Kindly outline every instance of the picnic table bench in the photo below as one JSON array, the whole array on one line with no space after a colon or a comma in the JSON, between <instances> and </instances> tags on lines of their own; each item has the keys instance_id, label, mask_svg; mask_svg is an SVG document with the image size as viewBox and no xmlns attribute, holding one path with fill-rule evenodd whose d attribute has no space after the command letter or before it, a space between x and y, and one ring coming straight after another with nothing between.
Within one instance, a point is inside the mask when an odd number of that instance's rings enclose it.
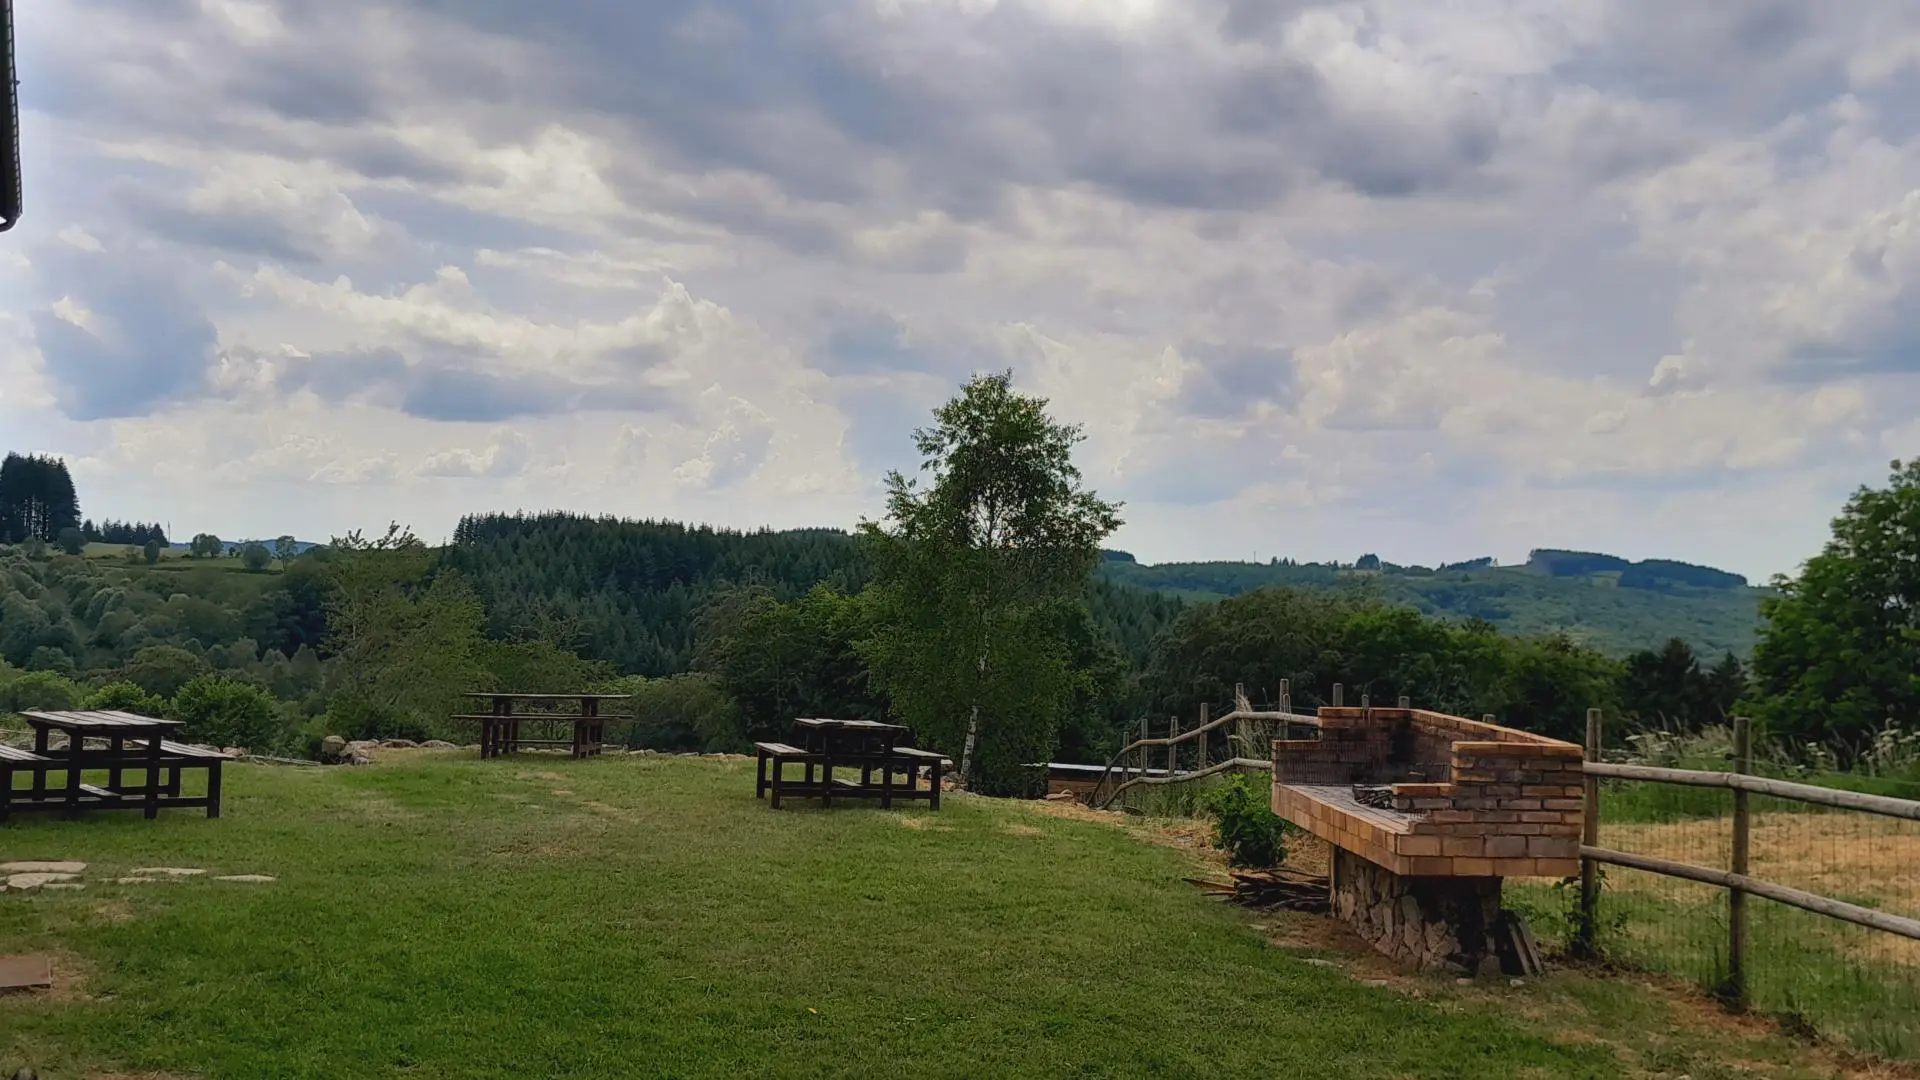
<instances>
[{"instance_id":1,"label":"picnic table bench","mask_svg":"<svg viewBox=\"0 0 1920 1080\"><path fill-rule=\"evenodd\" d=\"M574 758L597 756L603 751L606 718L600 714L599 704L604 701L628 700L629 695L585 693L552 694L471 692L464 696L489 702L490 708L487 713L455 714L451 720L479 724L481 758L498 757L531 747L569 747ZM563 724L572 725L570 738L523 737L523 724L543 725L550 728ZM516 704L550 705L577 703L577 712L515 712Z\"/></svg>"},{"instance_id":2,"label":"picnic table bench","mask_svg":"<svg viewBox=\"0 0 1920 1080\"><path fill-rule=\"evenodd\" d=\"M35 733L33 750L0 745L0 821L17 812L60 811L72 816L84 809L142 809L148 818L155 818L161 808L204 807L210 819L220 816L222 753L176 742L166 738L180 723L116 710L28 711L21 714ZM186 795L182 786L182 771L202 768L207 774L204 795ZM56 750L50 745L55 731L65 734L67 745ZM88 772L106 773L104 785L86 782ZM16 776L29 780L25 788L16 787ZM128 779L130 771L141 775L138 784ZM60 773L57 786L50 778Z\"/></svg>"},{"instance_id":3,"label":"picnic table bench","mask_svg":"<svg viewBox=\"0 0 1920 1080\"><path fill-rule=\"evenodd\" d=\"M938 753L900 745L902 739L911 737L906 727L876 721L796 719L791 742L757 742L756 798L771 795L770 807L780 809L784 796L821 799L823 807L831 807L834 797L879 798L882 808L891 808L895 800L926 800L931 810L939 810L942 772L952 762ZM920 769L929 768L929 786L919 787ZM785 772L786 766L799 766L804 772L797 778ZM847 774L858 768L859 779Z\"/></svg>"}]
</instances>

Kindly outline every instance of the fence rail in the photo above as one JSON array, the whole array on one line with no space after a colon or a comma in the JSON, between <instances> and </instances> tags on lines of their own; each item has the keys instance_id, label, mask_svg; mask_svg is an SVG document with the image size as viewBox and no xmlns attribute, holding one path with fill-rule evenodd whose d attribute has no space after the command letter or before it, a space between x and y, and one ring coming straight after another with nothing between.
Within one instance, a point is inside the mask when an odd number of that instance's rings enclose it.
<instances>
[{"instance_id":1,"label":"fence rail","mask_svg":"<svg viewBox=\"0 0 1920 1080\"><path fill-rule=\"evenodd\" d=\"M1745 717L1733 720L1732 772L1600 762L1603 730L1599 709L1588 716L1585 815L1579 897L1568 943L1576 954L1601 956L1603 865L1708 886L1726 892L1724 937L1713 943L1720 912L1690 903L1651 918L1675 935L1671 949L1718 957L1718 973L1707 983L1734 1009L1752 1005L1755 984L1769 987L1764 1004L1800 1013L1824 975L1804 965L1807 951L1835 938L1817 922L1788 927L1777 912L1762 913L1761 928L1774 930L1775 940L1755 944L1748 901L1753 897L1870 931L1867 951L1894 965L1876 967L1860 953L1838 954L1831 962L1854 966L1848 999L1827 1001L1825 1022L1869 1030L1869 1040L1902 1057L1920 1049L1920 1028L1910 1004L1920 985L1911 942L1920 942L1920 918L1866 905L1920 900L1901 892L1920 880L1911 870L1875 868L1872 856L1842 845L1821 852L1821 836L1849 828L1879 845L1894 844L1913 835L1891 823L1920 822L1920 801L1860 793L1753 775L1752 725ZM1604 779L1624 798L1635 784L1728 791L1731 808L1699 820L1719 823L1726 846L1709 845L1725 862L1703 866L1701 847L1655 855L1601 844L1601 827L1608 820L1600 786ZM1757 815L1750 801L1755 797L1888 819L1885 836L1859 818L1849 827L1826 815L1773 806ZM1823 854L1834 861L1801 888L1771 879L1766 867L1793 875L1796 859L1817 859ZM1650 903L1649 896L1673 894L1630 887L1615 904ZM1625 840L1644 828L1630 809L1616 828ZM1755 819L1774 822L1761 833L1774 848L1754 853ZM1780 813L1792 813L1802 834L1781 836ZM1862 902L1823 893L1854 884L1863 891ZM1681 955L1661 956L1656 947L1654 964L1688 964ZM1803 949L1798 966L1782 949Z\"/></svg>"},{"instance_id":2,"label":"fence rail","mask_svg":"<svg viewBox=\"0 0 1920 1080\"><path fill-rule=\"evenodd\" d=\"M1223 760L1213 762L1211 751L1214 745L1230 746L1234 741L1245 741L1241 735L1228 735L1217 744L1210 739L1213 733L1231 724L1242 729L1279 723L1279 737L1290 737L1296 728L1318 729L1319 717L1292 712L1290 682L1281 680L1278 710L1254 709L1246 695L1244 685L1235 685L1235 708L1219 717L1210 717L1210 707L1202 703L1197 726L1181 731L1179 717L1170 718L1167 737L1149 737L1147 719L1140 720L1140 734L1110 757L1087 800L1093 808L1108 808L1124 794L1137 788L1179 784L1231 772L1272 770L1271 757L1248 757L1238 751ZM1165 750L1165 768L1156 775L1149 775L1151 753ZM1190 769L1181 768L1181 751L1191 746L1195 765ZM1334 687L1335 704L1340 702L1342 687Z\"/></svg>"}]
</instances>

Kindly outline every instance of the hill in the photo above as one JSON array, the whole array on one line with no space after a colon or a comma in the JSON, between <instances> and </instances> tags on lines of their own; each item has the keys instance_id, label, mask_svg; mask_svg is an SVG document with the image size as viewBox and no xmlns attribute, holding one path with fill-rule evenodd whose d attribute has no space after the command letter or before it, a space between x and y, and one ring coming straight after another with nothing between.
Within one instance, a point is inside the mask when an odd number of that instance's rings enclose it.
<instances>
[{"instance_id":1,"label":"hill","mask_svg":"<svg viewBox=\"0 0 1920 1080\"><path fill-rule=\"evenodd\" d=\"M1657 646L1672 636L1687 640L1701 654L1750 653L1758 625L1758 602L1769 590L1751 587L1738 574L1667 560L1630 561L1603 555L1542 549L1532 553L1525 566L1502 567L1485 558L1438 569L1399 566L1365 555L1353 565L1286 561L1142 564L1125 552L1107 551L1101 574L1114 583L1169 592L1187 601L1204 602L1272 586L1364 589L1387 603L1408 605L1432 616L1485 620L1514 635L1564 631L1579 641L1615 655Z\"/></svg>"}]
</instances>

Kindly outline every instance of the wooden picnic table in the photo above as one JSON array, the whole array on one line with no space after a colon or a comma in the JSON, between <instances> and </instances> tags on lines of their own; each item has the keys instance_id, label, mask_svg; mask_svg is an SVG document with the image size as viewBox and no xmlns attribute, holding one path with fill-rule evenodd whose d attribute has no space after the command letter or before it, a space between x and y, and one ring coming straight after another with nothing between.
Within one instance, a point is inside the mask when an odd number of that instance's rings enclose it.
<instances>
[{"instance_id":1,"label":"wooden picnic table","mask_svg":"<svg viewBox=\"0 0 1920 1080\"><path fill-rule=\"evenodd\" d=\"M763 742L755 744L758 757L756 797L772 793L771 806L778 810L785 795L821 798L823 807L830 807L834 797L879 798L883 808L890 808L896 799L926 799L934 811L940 807L941 772L951 762L939 754L900 744L912 740L909 727L873 721L802 718L794 721L792 743ZM790 780L783 771L788 764L803 766L803 777ZM860 769L860 780L834 775L834 768ZM919 787L919 769L930 766L930 786L924 790Z\"/></svg>"},{"instance_id":2,"label":"wooden picnic table","mask_svg":"<svg viewBox=\"0 0 1920 1080\"><path fill-rule=\"evenodd\" d=\"M514 753L525 747L544 746L568 746L575 758L600 755L604 739L605 719L600 712L600 702L630 699L630 695L590 693L543 694L538 693L468 692L466 697L487 701L490 709L486 713L458 714L451 718L457 721L474 722L480 726L481 757L488 758ZM522 737L522 725L528 722L553 725L566 722L572 726L571 739ZM516 712L516 705L576 704L577 712Z\"/></svg>"},{"instance_id":3,"label":"wooden picnic table","mask_svg":"<svg viewBox=\"0 0 1920 1080\"><path fill-rule=\"evenodd\" d=\"M114 710L53 711L29 710L21 714L35 733L34 748L30 752L7 748L0 756L0 818L14 811L61 809L74 816L84 807L109 809L140 808L152 819L163 806L205 806L209 817L219 817L223 754L170 741L166 737L181 726L179 722ZM205 768L209 775L204 796L182 795L180 777L183 768ZM86 783L84 773L90 770L107 772L106 787ZM14 790L13 777L21 772L30 776L31 786L24 792ZM50 793L47 778L53 772L64 772L64 785ZM68 745L57 752L50 745L55 731L65 734ZM125 776L129 770L142 773L142 784L130 784Z\"/></svg>"}]
</instances>

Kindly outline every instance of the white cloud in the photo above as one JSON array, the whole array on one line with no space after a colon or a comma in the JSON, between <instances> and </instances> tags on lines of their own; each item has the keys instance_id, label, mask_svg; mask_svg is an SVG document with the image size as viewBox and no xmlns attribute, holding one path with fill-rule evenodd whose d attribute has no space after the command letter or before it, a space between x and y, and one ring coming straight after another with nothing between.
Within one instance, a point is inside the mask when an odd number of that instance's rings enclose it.
<instances>
[{"instance_id":1,"label":"white cloud","mask_svg":"<svg viewBox=\"0 0 1920 1080\"><path fill-rule=\"evenodd\" d=\"M1432 538L1400 561L1472 557L1476 544L1573 542L1561 525L1758 574L1796 563L1850 486L1877 480L1920 406L1920 122L1907 92L1920 69L1920 12L1899 0L1683 7L1643 0L1293 1L891 0L836 9L730 0L667 23L645 5L462 5L98 0L48 13L22 88L31 120L57 136L36 160L2 317L0 407L20 434L86 461L90 509L163 496L219 533L277 535L292 517L317 534L396 515L432 532L468 510L533 503L620 512L843 524L874 508L878 471L911 457L906 434L965 372L1008 367L1088 432L1081 462L1091 482L1133 504L1123 541L1156 558L1321 544L1372 550L1368 532ZM1814 524L1756 531L1735 515L1757 507Z\"/></svg>"}]
</instances>

